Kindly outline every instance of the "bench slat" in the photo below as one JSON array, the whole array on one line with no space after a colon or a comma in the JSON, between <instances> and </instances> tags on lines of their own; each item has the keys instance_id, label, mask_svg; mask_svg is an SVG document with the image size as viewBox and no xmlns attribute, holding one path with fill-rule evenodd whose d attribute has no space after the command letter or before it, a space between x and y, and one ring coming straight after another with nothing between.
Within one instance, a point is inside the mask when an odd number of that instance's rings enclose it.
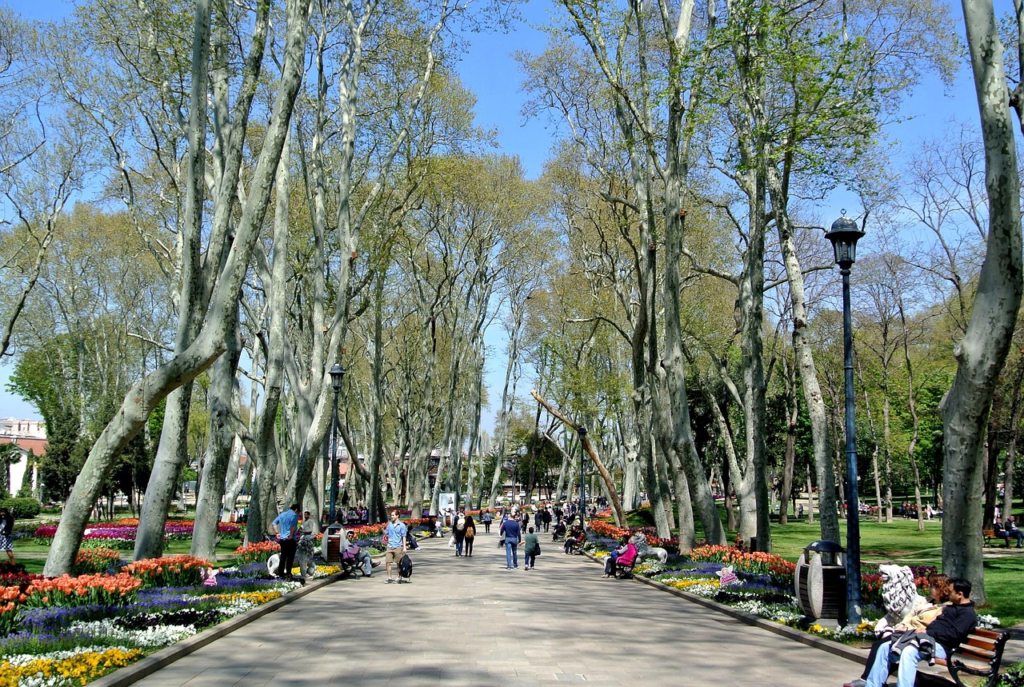
<instances>
[{"instance_id":1,"label":"bench slat","mask_svg":"<svg viewBox=\"0 0 1024 687\"><path fill-rule=\"evenodd\" d=\"M975 650L971 648L966 648L963 644L956 654L958 657L964 657L974 659L988 663L995 657L995 652L983 652Z\"/></svg>"},{"instance_id":2,"label":"bench slat","mask_svg":"<svg viewBox=\"0 0 1024 687\"><path fill-rule=\"evenodd\" d=\"M982 650L991 652L994 651L996 644L994 640L987 639L983 638L971 637L969 639L960 645L963 646L971 646Z\"/></svg>"},{"instance_id":3,"label":"bench slat","mask_svg":"<svg viewBox=\"0 0 1024 687\"><path fill-rule=\"evenodd\" d=\"M1001 638L1003 634L1002 632L980 628L976 628L970 635L993 640L997 640Z\"/></svg>"}]
</instances>

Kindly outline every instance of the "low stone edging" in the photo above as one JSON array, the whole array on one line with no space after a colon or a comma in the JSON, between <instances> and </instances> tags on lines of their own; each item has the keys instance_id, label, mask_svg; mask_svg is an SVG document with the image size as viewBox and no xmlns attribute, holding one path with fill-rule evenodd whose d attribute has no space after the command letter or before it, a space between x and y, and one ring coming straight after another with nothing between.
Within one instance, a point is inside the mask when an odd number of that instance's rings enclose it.
<instances>
[{"instance_id":1,"label":"low stone edging","mask_svg":"<svg viewBox=\"0 0 1024 687\"><path fill-rule=\"evenodd\" d=\"M287 593L278 598L201 632L193 636L158 651L129 666L124 667L90 683L90 687L126 687L146 677L188 655L272 612L298 599L342 578L342 573L337 573L314 581L301 588Z\"/></svg>"}]
</instances>

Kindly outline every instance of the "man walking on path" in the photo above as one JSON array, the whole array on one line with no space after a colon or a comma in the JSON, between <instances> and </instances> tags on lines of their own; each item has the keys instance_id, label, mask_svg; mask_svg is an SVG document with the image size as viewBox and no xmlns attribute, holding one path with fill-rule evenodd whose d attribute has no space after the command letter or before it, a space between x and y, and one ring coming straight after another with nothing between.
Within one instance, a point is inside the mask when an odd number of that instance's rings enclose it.
<instances>
[{"instance_id":1,"label":"man walking on path","mask_svg":"<svg viewBox=\"0 0 1024 687\"><path fill-rule=\"evenodd\" d=\"M398 565L406 551L406 538L408 530L405 524L400 521L398 511L396 510L391 513L390 521L385 529L385 539L386 545L385 560L387 576L386 583L392 583L397 581ZM392 568L393 564L395 568L395 574L393 577Z\"/></svg>"},{"instance_id":2,"label":"man walking on path","mask_svg":"<svg viewBox=\"0 0 1024 687\"><path fill-rule=\"evenodd\" d=\"M522 531L519 522L514 518L511 517L504 520L500 526L499 533L504 539L506 554L506 570L518 568L518 547L522 541Z\"/></svg>"},{"instance_id":3,"label":"man walking on path","mask_svg":"<svg viewBox=\"0 0 1024 687\"><path fill-rule=\"evenodd\" d=\"M277 572L278 576L291 578L297 546L295 535L298 528L300 506L293 503L289 510L283 512L272 522L281 549L279 566Z\"/></svg>"},{"instance_id":4,"label":"man walking on path","mask_svg":"<svg viewBox=\"0 0 1024 687\"><path fill-rule=\"evenodd\" d=\"M492 519L492 515L489 510L485 510L481 518L485 528L485 533L489 533L489 529L491 524Z\"/></svg>"}]
</instances>

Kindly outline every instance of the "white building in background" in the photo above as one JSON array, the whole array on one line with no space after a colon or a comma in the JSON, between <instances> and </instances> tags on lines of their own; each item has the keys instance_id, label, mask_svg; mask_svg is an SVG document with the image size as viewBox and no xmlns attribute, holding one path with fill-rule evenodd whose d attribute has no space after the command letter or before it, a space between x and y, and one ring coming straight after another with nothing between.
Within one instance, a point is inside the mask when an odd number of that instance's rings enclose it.
<instances>
[{"instance_id":1,"label":"white building in background","mask_svg":"<svg viewBox=\"0 0 1024 687\"><path fill-rule=\"evenodd\" d=\"M16 444L23 459L10 466L10 490L13 494L17 494L24 482L27 463L25 457L30 452L37 457L44 455L48 446L45 424L42 420L8 418L0 420L0 444ZM39 486L35 469L30 478L34 493Z\"/></svg>"}]
</instances>

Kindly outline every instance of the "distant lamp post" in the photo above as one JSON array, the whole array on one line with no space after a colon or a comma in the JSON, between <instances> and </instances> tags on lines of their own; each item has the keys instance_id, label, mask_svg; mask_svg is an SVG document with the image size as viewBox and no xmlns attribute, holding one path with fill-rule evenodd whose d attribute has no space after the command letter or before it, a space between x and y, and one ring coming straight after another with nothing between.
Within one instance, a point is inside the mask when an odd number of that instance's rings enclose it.
<instances>
[{"instance_id":1,"label":"distant lamp post","mask_svg":"<svg viewBox=\"0 0 1024 687\"><path fill-rule=\"evenodd\" d=\"M329 523L334 523L336 519L336 511L338 484L337 432L338 426L338 400L343 378L346 372L340 364L335 364L329 372L334 393L332 423L331 479L329 513Z\"/></svg>"},{"instance_id":2,"label":"distant lamp post","mask_svg":"<svg viewBox=\"0 0 1024 687\"><path fill-rule=\"evenodd\" d=\"M847 622L856 626L860 621L860 552L858 476L855 429L855 401L853 383L852 319L851 314L850 281L851 268L856 259L856 244L864 234L853 220L845 217L845 209L843 215L833 223L829 232L825 236L833 243L835 262L840 266L843 283L844 361L845 377L847 489L847 552L846 563L847 585Z\"/></svg>"},{"instance_id":3,"label":"distant lamp post","mask_svg":"<svg viewBox=\"0 0 1024 687\"><path fill-rule=\"evenodd\" d=\"M580 459L581 463L580 468L579 503L580 525L585 527L585 519L586 515L585 504L585 472L586 452L584 444L588 429L582 425L577 428L580 442Z\"/></svg>"},{"instance_id":4,"label":"distant lamp post","mask_svg":"<svg viewBox=\"0 0 1024 687\"><path fill-rule=\"evenodd\" d=\"M506 460L506 465L509 469L511 484L511 499L510 508L514 508L516 504L516 500L517 458L515 457L511 457Z\"/></svg>"}]
</instances>

